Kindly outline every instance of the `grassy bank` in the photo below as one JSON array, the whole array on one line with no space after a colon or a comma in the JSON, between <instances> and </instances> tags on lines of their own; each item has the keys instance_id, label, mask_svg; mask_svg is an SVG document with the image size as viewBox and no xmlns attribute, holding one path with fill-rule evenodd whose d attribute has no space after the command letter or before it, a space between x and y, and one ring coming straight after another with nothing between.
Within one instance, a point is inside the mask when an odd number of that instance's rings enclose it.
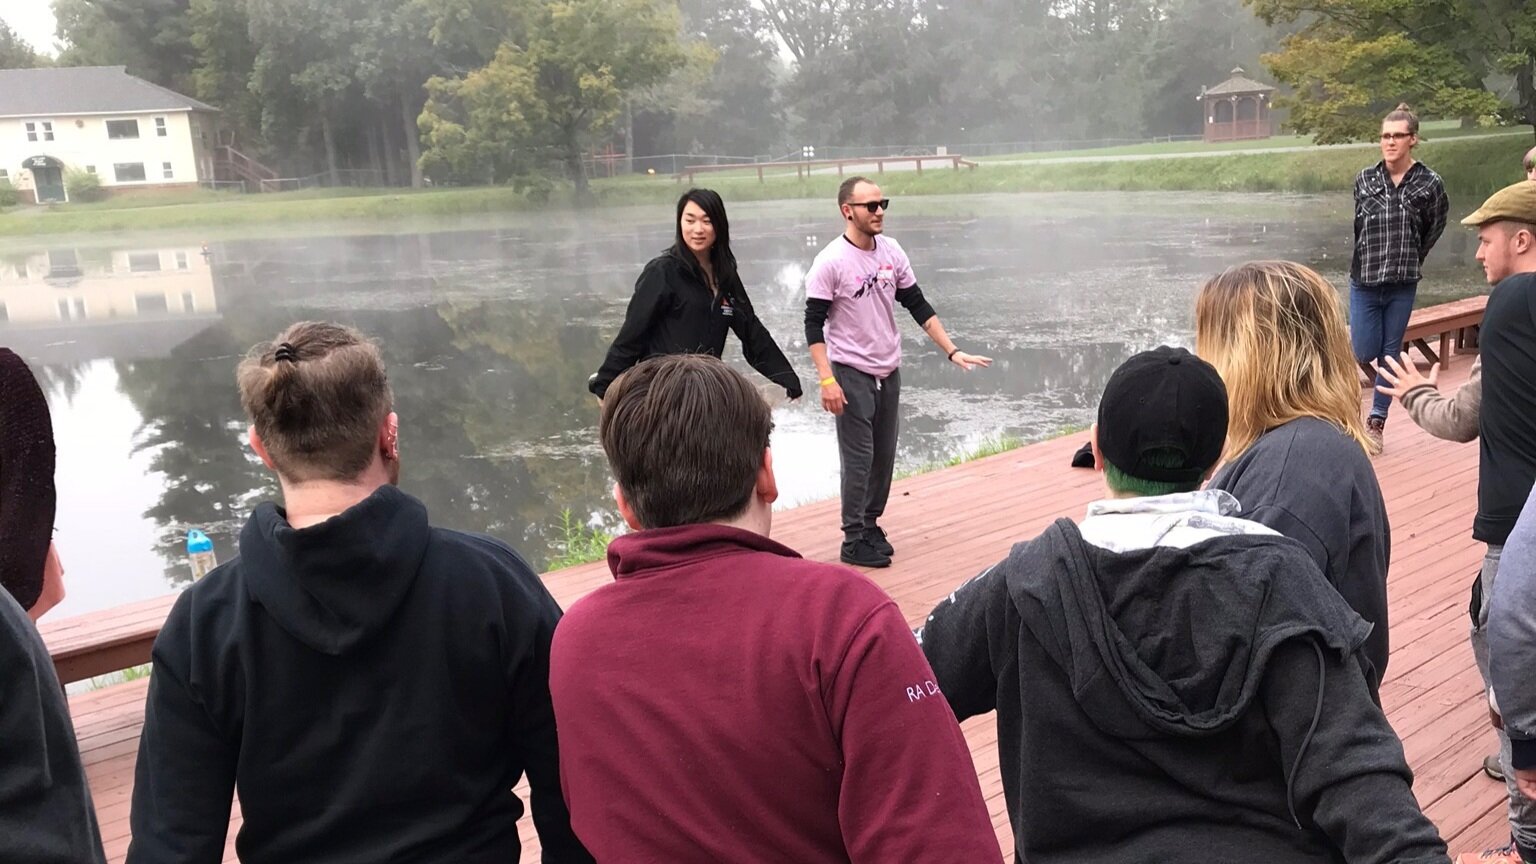
<instances>
[{"instance_id":1,"label":"grassy bank","mask_svg":"<svg viewBox=\"0 0 1536 864\"><path fill-rule=\"evenodd\" d=\"M1278 135L1265 139L1208 143L1203 141L1152 142L1089 149L1042 151L983 157L979 161L1012 161L1070 157L1068 158L1137 155L1165 155L1233 150L1258 151L1312 146L1314 142L1310 135ZM1460 121L1433 120L1424 122L1421 127L1421 140L1427 142L1517 130L1475 127L1463 128ZM1374 147L1374 143L1365 143L1358 146L1367 148ZM1530 134L1529 126L1520 131Z\"/></svg>"},{"instance_id":2,"label":"grassy bank","mask_svg":"<svg viewBox=\"0 0 1536 864\"><path fill-rule=\"evenodd\" d=\"M254 195L192 191L119 198L94 204L15 208L0 214L0 237L169 230L226 233L258 225L281 227L327 222L344 224L405 223L500 212L531 211L573 206L569 193L557 193L549 200L535 200L506 187L421 190L320 190ZM1359 149L1320 149L1300 152L1267 152L1262 150L1226 156L1149 158L1132 160L1039 164L985 164L974 170L893 171L879 177L884 191L893 196L1080 191L1192 191L1313 193L1350 190L1355 173L1374 158L1372 151ZM1445 138L1424 143L1418 155L1443 176L1452 197L1466 204L1521 178L1520 159L1532 140L1529 134L1516 133L1468 140ZM698 182L716 187L729 202L833 197L840 178L830 173L801 179L701 175ZM682 186L664 177L632 177L594 182L593 191L599 206L647 205L673 202Z\"/></svg>"}]
</instances>

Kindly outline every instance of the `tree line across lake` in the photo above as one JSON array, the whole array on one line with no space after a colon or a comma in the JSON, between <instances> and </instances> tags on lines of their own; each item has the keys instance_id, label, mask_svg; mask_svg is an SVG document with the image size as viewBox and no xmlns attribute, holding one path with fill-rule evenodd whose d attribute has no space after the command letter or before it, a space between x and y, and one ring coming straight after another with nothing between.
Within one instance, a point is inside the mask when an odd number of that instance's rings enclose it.
<instances>
[{"instance_id":1,"label":"tree line across lake","mask_svg":"<svg viewBox=\"0 0 1536 864\"><path fill-rule=\"evenodd\" d=\"M780 157L811 146L946 144L957 153L980 143L1062 141L1197 134L1201 128L1200 87L1221 82L1235 64L1283 86L1278 105L1290 126L1323 142L1371 137L1383 111L1406 99L1424 114L1491 123L1536 121L1536 4L1475 0L1452 4L1384 4L1374 0L1187 0L203 0L53 0L59 24L57 57L37 53L0 22L0 68L47 64L116 66L219 107L240 148L290 176L347 168L372 169L398 184L546 184L563 175L585 187L584 155L698 153Z\"/></svg>"}]
</instances>

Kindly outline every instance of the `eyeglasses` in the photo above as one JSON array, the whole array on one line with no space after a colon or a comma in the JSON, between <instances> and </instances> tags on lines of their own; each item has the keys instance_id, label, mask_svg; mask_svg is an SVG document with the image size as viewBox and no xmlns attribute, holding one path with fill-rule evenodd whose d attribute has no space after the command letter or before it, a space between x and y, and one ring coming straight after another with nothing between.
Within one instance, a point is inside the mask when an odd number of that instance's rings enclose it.
<instances>
[{"instance_id":1,"label":"eyeglasses","mask_svg":"<svg viewBox=\"0 0 1536 864\"><path fill-rule=\"evenodd\" d=\"M1385 132L1380 135L1381 142L1393 142L1406 139L1412 137L1413 133L1397 132Z\"/></svg>"},{"instance_id":2,"label":"eyeglasses","mask_svg":"<svg viewBox=\"0 0 1536 864\"><path fill-rule=\"evenodd\" d=\"M884 210L888 211L891 203L890 199L882 199L877 201L861 202L849 202L849 207L864 207L869 214L873 215L879 210Z\"/></svg>"}]
</instances>

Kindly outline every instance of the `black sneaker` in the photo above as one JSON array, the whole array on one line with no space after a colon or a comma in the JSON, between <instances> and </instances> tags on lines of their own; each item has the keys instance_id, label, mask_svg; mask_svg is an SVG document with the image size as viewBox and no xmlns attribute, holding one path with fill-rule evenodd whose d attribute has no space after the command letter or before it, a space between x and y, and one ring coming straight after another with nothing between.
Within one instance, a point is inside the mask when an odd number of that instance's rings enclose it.
<instances>
[{"instance_id":1,"label":"black sneaker","mask_svg":"<svg viewBox=\"0 0 1536 864\"><path fill-rule=\"evenodd\" d=\"M840 560L845 563L861 567L880 568L889 567L892 562L890 557L881 553L865 536L851 541L845 541L841 547Z\"/></svg>"},{"instance_id":2,"label":"black sneaker","mask_svg":"<svg viewBox=\"0 0 1536 864\"><path fill-rule=\"evenodd\" d=\"M888 558L894 555L894 548L889 542L883 529L878 526L872 526L865 529L864 538L874 549Z\"/></svg>"}]
</instances>

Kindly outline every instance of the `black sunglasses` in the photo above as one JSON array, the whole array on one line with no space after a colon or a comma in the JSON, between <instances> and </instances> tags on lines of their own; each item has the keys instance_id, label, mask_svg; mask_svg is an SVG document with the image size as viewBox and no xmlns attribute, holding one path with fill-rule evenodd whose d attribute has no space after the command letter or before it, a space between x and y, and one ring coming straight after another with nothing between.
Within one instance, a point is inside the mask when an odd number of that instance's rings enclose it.
<instances>
[{"instance_id":1,"label":"black sunglasses","mask_svg":"<svg viewBox=\"0 0 1536 864\"><path fill-rule=\"evenodd\" d=\"M888 212L891 203L890 199L882 199L877 201L861 202L849 202L849 206L854 207L864 207L869 214L873 215L879 210L887 210Z\"/></svg>"}]
</instances>

